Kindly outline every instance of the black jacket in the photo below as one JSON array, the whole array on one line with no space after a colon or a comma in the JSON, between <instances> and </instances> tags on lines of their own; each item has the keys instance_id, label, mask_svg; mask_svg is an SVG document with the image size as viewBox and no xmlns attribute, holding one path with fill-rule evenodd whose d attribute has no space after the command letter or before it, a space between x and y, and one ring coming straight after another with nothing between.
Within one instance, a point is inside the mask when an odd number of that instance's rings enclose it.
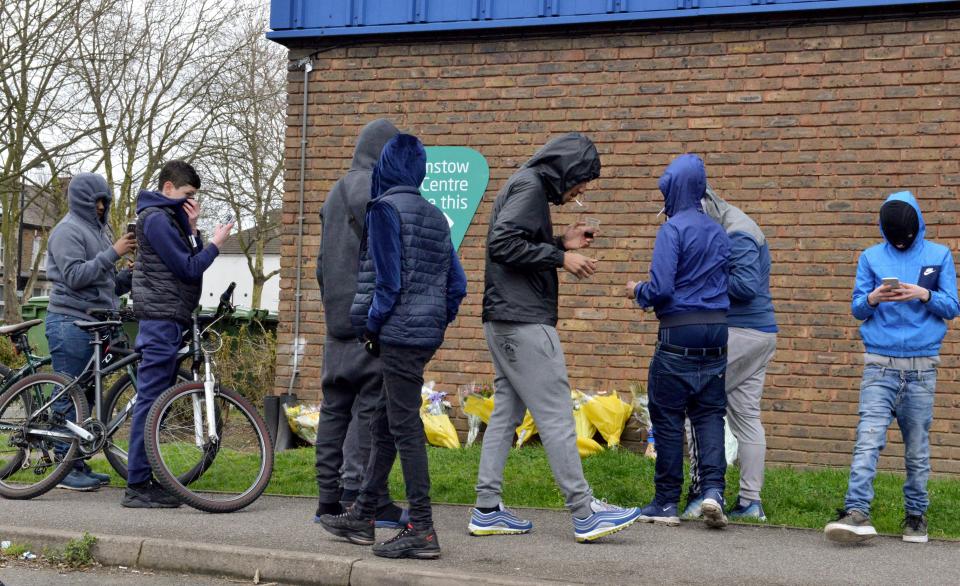
<instances>
[{"instance_id":1,"label":"black jacket","mask_svg":"<svg viewBox=\"0 0 960 586\"><path fill-rule=\"evenodd\" d=\"M512 176L499 192L489 222L485 268L485 286L482 321L507 321L544 324L555 326L557 322L558 282L557 268L562 267L564 254L561 237L554 237L549 204L562 205L562 194L579 183L596 179L600 173L600 158L592 141L576 132L552 139Z\"/></svg>"},{"instance_id":2,"label":"black jacket","mask_svg":"<svg viewBox=\"0 0 960 586\"><path fill-rule=\"evenodd\" d=\"M392 123L384 119L378 119L367 124L360 133L349 172L333 186L320 211L322 231L316 274L321 293L327 332L329 336L340 339L356 339L350 321L350 313L357 287L361 235L364 228L366 207L370 200L372 170L378 159L385 144L399 132Z\"/></svg>"}]
</instances>

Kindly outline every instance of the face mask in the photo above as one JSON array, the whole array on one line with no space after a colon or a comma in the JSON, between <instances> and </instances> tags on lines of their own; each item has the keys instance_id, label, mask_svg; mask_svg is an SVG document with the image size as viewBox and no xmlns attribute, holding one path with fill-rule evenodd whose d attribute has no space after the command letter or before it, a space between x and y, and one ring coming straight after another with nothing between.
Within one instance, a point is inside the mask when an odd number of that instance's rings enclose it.
<instances>
[{"instance_id":1,"label":"face mask","mask_svg":"<svg viewBox=\"0 0 960 586\"><path fill-rule=\"evenodd\" d=\"M884 204L880 212L880 220L881 228L886 239L899 250L907 250L912 246L919 232L919 219L916 211L910 204L900 201L892 201Z\"/></svg>"}]
</instances>

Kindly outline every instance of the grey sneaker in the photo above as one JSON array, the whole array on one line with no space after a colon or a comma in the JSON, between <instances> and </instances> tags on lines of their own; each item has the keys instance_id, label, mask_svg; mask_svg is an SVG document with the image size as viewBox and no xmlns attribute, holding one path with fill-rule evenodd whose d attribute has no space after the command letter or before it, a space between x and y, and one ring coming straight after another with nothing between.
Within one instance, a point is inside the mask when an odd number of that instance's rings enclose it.
<instances>
[{"instance_id":1,"label":"grey sneaker","mask_svg":"<svg viewBox=\"0 0 960 586\"><path fill-rule=\"evenodd\" d=\"M927 519L926 514L914 515L907 514L903 523L903 531L902 538L904 542L919 543L924 543L928 542Z\"/></svg>"},{"instance_id":2,"label":"grey sneaker","mask_svg":"<svg viewBox=\"0 0 960 586\"><path fill-rule=\"evenodd\" d=\"M844 543L856 543L871 539L877 535L876 529L872 526L869 515L859 510L853 509L848 511L838 510L838 519L826 525L824 531L828 540Z\"/></svg>"}]
</instances>

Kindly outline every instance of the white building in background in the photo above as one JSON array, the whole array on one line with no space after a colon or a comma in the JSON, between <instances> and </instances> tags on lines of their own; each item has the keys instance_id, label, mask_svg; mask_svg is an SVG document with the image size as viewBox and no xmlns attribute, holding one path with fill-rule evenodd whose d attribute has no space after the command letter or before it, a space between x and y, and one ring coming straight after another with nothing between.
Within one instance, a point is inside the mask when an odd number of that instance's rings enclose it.
<instances>
[{"instance_id":1,"label":"white building in background","mask_svg":"<svg viewBox=\"0 0 960 586\"><path fill-rule=\"evenodd\" d=\"M204 274L201 307L215 309L219 302L219 298L230 282L237 282L234 294L234 302L239 308L250 309L253 290L253 280L248 266L246 257L241 249L238 234L234 234L225 243L216 259ZM260 307L274 313L278 312L280 277L276 274L264 284ZM264 252L264 273L267 274L280 268L280 239L276 237L267 242Z\"/></svg>"}]
</instances>

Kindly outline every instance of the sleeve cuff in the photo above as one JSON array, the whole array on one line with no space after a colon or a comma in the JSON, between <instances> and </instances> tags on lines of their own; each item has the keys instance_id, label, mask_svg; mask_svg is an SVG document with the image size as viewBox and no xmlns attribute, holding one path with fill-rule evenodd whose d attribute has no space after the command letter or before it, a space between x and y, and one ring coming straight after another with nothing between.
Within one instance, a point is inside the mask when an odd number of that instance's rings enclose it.
<instances>
[{"instance_id":1,"label":"sleeve cuff","mask_svg":"<svg viewBox=\"0 0 960 586\"><path fill-rule=\"evenodd\" d=\"M99 253L98 258L101 264L106 268L113 266L116 262L120 260L120 255L111 247Z\"/></svg>"}]
</instances>

